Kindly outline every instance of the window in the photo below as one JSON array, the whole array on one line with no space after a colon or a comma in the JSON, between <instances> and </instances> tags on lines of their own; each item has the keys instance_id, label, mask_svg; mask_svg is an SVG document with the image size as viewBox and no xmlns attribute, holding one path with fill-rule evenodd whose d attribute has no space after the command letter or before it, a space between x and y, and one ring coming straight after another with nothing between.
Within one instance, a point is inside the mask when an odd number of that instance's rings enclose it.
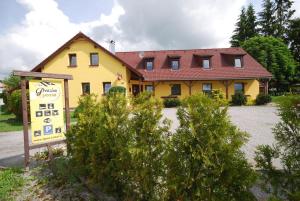
<instances>
[{"instance_id":1,"label":"window","mask_svg":"<svg viewBox=\"0 0 300 201\"><path fill-rule=\"evenodd\" d=\"M153 92L154 90L154 89L153 85L145 85L145 90L149 92Z\"/></svg>"},{"instance_id":2,"label":"window","mask_svg":"<svg viewBox=\"0 0 300 201\"><path fill-rule=\"evenodd\" d=\"M69 66L73 67L77 66L77 61L76 54L69 54Z\"/></svg>"},{"instance_id":3,"label":"window","mask_svg":"<svg viewBox=\"0 0 300 201\"><path fill-rule=\"evenodd\" d=\"M236 57L234 60L234 66L236 67L240 67L238 68L242 67L241 57L240 59L240 57Z\"/></svg>"},{"instance_id":4,"label":"window","mask_svg":"<svg viewBox=\"0 0 300 201\"><path fill-rule=\"evenodd\" d=\"M175 84L171 86L171 95L181 95L181 85L179 84Z\"/></svg>"},{"instance_id":5,"label":"window","mask_svg":"<svg viewBox=\"0 0 300 201\"><path fill-rule=\"evenodd\" d=\"M212 84L210 83L205 83L202 85L202 89L203 93L211 93L212 89Z\"/></svg>"},{"instance_id":6,"label":"window","mask_svg":"<svg viewBox=\"0 0 300 201\"><path fill-rule=\"evenodd\" d=\"M209 58L204 58L202 61L202 65L204 69L209 69L210 67L210 62Z\"/></svg>"},{"instance_id":7,"label":"window","mask_svg":"<svg viewBox=\"0 0 300 201\"><path fill-rule=\"evenodd\" d=\"M90 83L82 83L82 94L85 95L90 94Z\"/></svg>"},{"instance_id":8,"label":"window","mask_svg":"<svg viewBox=\"0 0 300 201\"><path fill-rule=\"evenodd\" d=\"M244 93L244 83L234 83L234 87L235 93L240 92Z\"/></svg>"},{"instance_id":9,"label":"window","mask_svg":"<svg viewBox=\"0 0 300 201\"><path fill-rule=\"evenodd\" d=\"M107 94L109 90L111 87L111 82L103 82L103 94Z\"/></svg>"},{"instance_id":10,"label":"window","mask_svg":"<svg viewBox=\"0 0 300 201\"><path fill-rule=\"evenodd\" d=\"M98 53L90 53L90 65L93 66L98 66L99 64L99 57Z\"/></svg>"},{"instance_id":11,"label":"window","mask_svg":"<svg viewBox=\"0 0 300 201\"><path fill-rule=\"evenodd\" d=\"M178 70L179 68L179 59L174 59L172 60L171 61L171 69L174 70Z\"/></svg>"},{"instance_id":12,"label":"window","mask_svg":"<svg viewBox=\"0 0 300 201\"><path fill-rule=\"evenodd\" d=\"M149 60L148 60L146 61L145 62L146 70L150 71L153 70L153 61Z\"/></svg>"}]
</instances>

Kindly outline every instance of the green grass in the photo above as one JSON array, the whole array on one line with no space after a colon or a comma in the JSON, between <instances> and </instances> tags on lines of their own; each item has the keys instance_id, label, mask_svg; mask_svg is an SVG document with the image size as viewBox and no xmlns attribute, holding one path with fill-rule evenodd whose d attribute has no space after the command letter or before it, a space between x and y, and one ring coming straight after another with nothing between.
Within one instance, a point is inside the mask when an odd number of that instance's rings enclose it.
<instances>
[{"instance_id":1,"label":"green grass","mask_svg":"<svg viewBox=\"0 0 300 201\"><path fill-rule=\"evenodd\" d=\"M14 131L18 131L23 129L23 126L22 121L17 121L14 114L8 114L0 113L0 132Z\"/></svg>"},{"instance_id":2,"label":"green grass","mask_svg":"<svg viewBox=\"0 0 300 201\"><path fill-rule=\"evenodd\" d=\"M283 96L285 95L281 96L272 96L272 102L278 104L282 103L283 102L287 99L288 95ZM298 96L299 96L300 99L300 95L295 95Z\"/></svg>"},{"instance_id":3,"label":"green grass","mask_svg":"<svg viewBox=\"0 0 300 201\"><path fill-rule=\"evenodd\" d=\"M0 132L18 131L22 130L23 129L23 125L22 121L17 121L14 114L9 114L1 113L0 111ZM71 123L75 123L77 120L77 118L74 118L73 115L74 111L70 112L71 119Z\"/></svg>"},{"instance_id":4,"label":"green grass","mask_svg":"<svg viewBox=\"0 0 300 201\"><path fill-rule=\"evenodd\" d=\"M23 186L24 182L24 180L22 176L22 172L21 169L8 169L4 170L0 170L0 200L13 200L11 196L12 192L16 191L19 188Z\"/></svg>"}]
</instances>

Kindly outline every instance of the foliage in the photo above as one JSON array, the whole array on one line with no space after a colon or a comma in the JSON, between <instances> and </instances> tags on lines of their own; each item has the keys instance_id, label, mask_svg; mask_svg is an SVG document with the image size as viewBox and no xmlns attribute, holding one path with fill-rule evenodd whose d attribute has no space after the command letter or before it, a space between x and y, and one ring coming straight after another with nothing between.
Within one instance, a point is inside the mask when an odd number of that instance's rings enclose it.
<instances>
[{"instance_id":1,"label":"foliage","mask_svg":"<svg viewBox=\"0 0 300 201\"><path fill-rule=\"evenodd\" d=\"M22 98L21 91L19 88L18 90L14 90L12 93L7 96L7 103L9 111L15 114L17 120L22 120ZM27 94L28 96L28 91Z\"/></svg>"},{"instance_id":2,"label":"foliage","mask_svg":"<svg viewBox=\"0 0 300 201\"><path fill-rule=\"evenodd\" d=\"M273 146L267 145L260 145L257 150L255 159L257 163L257 167L261 169L262 171L261 175L265 190L272 193L276 198L286 198L291 201L295 201L300 199L300 148L299 144L300 134L300 96L294 95L296 96L288 96L284 101L280 103L279 110L279 115L281 120L273 129L274 136L276 141ZM282 168L282 170L276 169L273 163L275 159L280 160Z\"/></svg>"},{"instance_id":3,"label":"foliage","mask_svg":"<svg viewBox=\"0 0 300 201\"><path fill-rule=\"evenodd\" d=\"M74 118L78 118L80 113L82 113L84 109L83 106L84 108L83 102L81 101L79 101L79 103L77 107L75 109L72 116Z\"/></svg>"},{"instance_id":4,"label":"foliage","mask_svg":"<svg viewBox=\"0 0 300 201\"><path fill-rule=\"evenodd\" d=\"M264 36L275 36L275 29L276 31L275 22L275 13L274 2L273 2L270 0L263 0L262 9L263 9L262 11L258 13L259 17L259 19L258 23L260 27L260 33Z\"/></svg>"},{"instance_id":5,"label":"foliage","mask_svg":"<svg viewBox=\"0 0 300 201\"><path fill-rule=\"evenodd\" d=\"M173 136L168 146L169 153L167 157L167 175L166 179L168 192L165 200L254 200L253 196L249 190L255 179L254 173L251 168L240 149L242 145L246 142L247 134L238 130L235 126L231 124L227 114L227 107L221 107L221 104L202 94L198 94L186 98L179 109L177 114L181 125Z\"/></svg>"},{"instance_id":6,"label":"foliage","mask_svg":"<svg viewBox=\"0 0 300 201\"><path fill-rule=\"evenodd\" d=\"M223 94L222 90L216 89L215 90L211 90L213 91L209 94L209 98L210 97L214 100L218 102L222 105L224 106L228 104L228 102L225 97L224 92Z\"/></svg>"},{"instance_id":7,"label":"foliage","mask_svg":"<svg viewBox=\"0 0 300 201\"><path fill-rule=\"evenodd\" d=\"M288 35L288 41L290 45L290 49L293 55L295 60L298 62L295 77L295 82L298 83L300 82L300 18L297 18L290 21L290 25L288 29L289 30Z\"/></svg>"},{"instance_id":8,"label":"foliage","mask_svg":"<svg viewBox=\"0 0 300 201\"><path fill-rule=\"evenodd\" d=\"M287 36L288 28L291 18L293 15L295 11L295 10L292 9L293 1L291 0L275 0L274 2L275 10L275 14L276 18L275 23L276 30L275 35L276 37L281 38L286 41Z\"/></svg>"},{"instance_id":9,"label":"foliage","mask_svg":"<svg viewBox=\"0 0 300 201\"><path fill-rule=\"evenodd\" d=\"M114 86L110 88L108 94L121 93L126 94L126 88L121 86Z\"/></svg>"},{"instance_id":10,"label":"foliage","mask_svg":"<svg viewBox=\"0 0 300 201\"><path fill-rule=\"evenodd\" d=\"M3 80L3 83L5 87L5 91L9 92L14 90L20 88L20 78L19 76L15 76L11 73L8 77Z\"/></svg>"},{"instance_id":11,"label":"foliage","mask_svg":"<svg viewBox=\"0 0 300 201\"><path fill-rule=\"evenodd\" d=\"M11 193L24 184L24 180L21 175L22 171L19 169L7 169L5 170L0 170L0 200L10 200L12 197Z\"/></svg>"},{"instance_id":12,"label":"foliage","mask_svg":"<svg viewBox=\"0 0 300 201\"><path fill-rule=\"evenodd\" d=\"M259 37L254 37L246 41L241 46L250 54L270 72L272 72L273 78L270 83L270 88L274 87L280 91L286 91L289 85L293 80L295 72L295 62L291 53L288 48L283 42L282 40L271 37L267 37L257 36Z\"/></svg>"},{"instance_id":13,"label":"foliage","mask_svg":"<svg viewBox=\"0 0 300 201\"><path fill-rule=\"evenodd\" d=\"M272 101L272 99L270 95L266 94L265 94L259 93L261 94L258 94L255 101L256 105L264 105Z\"/></svg>"},{"instance_id":14,"label":"foliage","mask_svg":"<svg viewBox=\"0 0 300 201\"><path fill-rule=\"evenodd\" d=\"M234 105L245 105L247 103L247 99L243 92L236 92L233 96L232 94L232 98L231 103Z\"/></svg>"},{"instance_id":15,"label":"foliage","mask_svg":"<svg viewBox=\"0 0 300 201\"><path fill-rule=\"evenodd\" d=\"M169 108L176 107L180 106L181 103L179 99L177 98L165 98L163 101L164 107Z\"/></svg>"},{"instance_id":16,"label":"foliage","mask_svg":"<svg viewBox=\"0 0 300 201\"><path fill-rule=\"evenodd\" d=\"M133 138L133 142L131 146L132 169L130 175L130 179L132 180L130 188L135 190L131 195L132 200L161 200L161 196L163 193L164 172L165 168L164 161L164 157L166 150L166 139L169 134L169 123L166 119L161 123L160 121L162 117L162 103L156 99L149 93L144 92L133 99L132 107L133 107L131 123L130 126Z\"/></svg>"},{"instance_id":17,"label":"foliage","mask_svg":"<svg viewBox=\"0 0 300 201\"><path fill-rule=\"evenodd\" d=\"M257 27L255 12L252 4L250 4L247 9L247 10L243 7L237 23L236 24L236 29L235 29L232 37L230 42L232 47L236 47L240 46L242 42L248 39L257 35L258 33L256 25Z\"/></svg>"}]
</instances>

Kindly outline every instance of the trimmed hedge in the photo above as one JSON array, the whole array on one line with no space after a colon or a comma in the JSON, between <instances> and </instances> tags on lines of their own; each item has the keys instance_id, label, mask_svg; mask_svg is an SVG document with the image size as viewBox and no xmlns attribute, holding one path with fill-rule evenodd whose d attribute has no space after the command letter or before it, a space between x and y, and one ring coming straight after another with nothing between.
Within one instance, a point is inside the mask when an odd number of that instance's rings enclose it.
<instances>
[{"instance_id":1,"label":"trimmed hedge","mask_svg":"<svg viewBox=\"0 0 300 201\"><path fill-rule=\"evenodd\" d=\"M167 108L177 107L181 105L181 103L179 99L177 98L165 98L163 101L164 107Z\"/></svg>"},{"instance_id":2,"label":"trimmed hedge","mask_svg":"<svg viewBox=\"0 0 300 201\"><path fill-rule=\"evenodd\" d=\"M241 92L237 92L233 95L232 96L232 102L231 100L232 105L240 105L238 106L245 105L247 102L247 97Z\"/></svg>"},{"instance_id":3,"label":"trimmed hedge","mask_svg":"<svg viewBox=\"0 0 300 201\"><path fill-rule=\"evenodd\" d=\"M258 94L255 101L256 105L264 105L272 101L271 96L269 95L262 94Z\"/></svg>"}]
</instances>

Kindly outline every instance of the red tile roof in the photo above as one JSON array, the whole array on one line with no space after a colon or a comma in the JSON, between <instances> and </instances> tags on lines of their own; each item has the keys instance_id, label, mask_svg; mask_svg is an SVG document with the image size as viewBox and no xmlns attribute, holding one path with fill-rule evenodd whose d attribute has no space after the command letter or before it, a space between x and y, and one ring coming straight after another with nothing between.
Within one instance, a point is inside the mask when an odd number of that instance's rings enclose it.
<instances>
[{"instance_id":1,"label":"red tile roof","mask_svg":"<svg viewBox=\"0 0 300 201\"><path fill-rule=\"evenodd\" d=\"M271 78L273 76L267 70L246 52L241 48L219 48L215 49L203 49L181 50L172 50L150 51L122 52L117 52L116 55L141 73L146 81L183 80L214 80L237 79ZM223 61L224 55L238 55L243 57L242 61L243 67L241 68L225 65ZM194 62L196 56L210 57L211 69L203 69ZM168 66L168 58L169 58L175 55L180 57L180 70L171 70ZM143 64L143 58L154 58L154 66L152 71L145 70Z\"/></svg>"}]
</instances>

